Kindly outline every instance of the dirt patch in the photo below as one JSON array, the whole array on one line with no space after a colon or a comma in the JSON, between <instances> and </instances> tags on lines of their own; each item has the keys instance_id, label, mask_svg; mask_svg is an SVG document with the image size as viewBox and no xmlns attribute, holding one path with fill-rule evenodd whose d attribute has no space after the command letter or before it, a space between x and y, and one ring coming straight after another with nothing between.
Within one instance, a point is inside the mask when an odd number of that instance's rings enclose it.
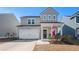
<instances>
[{"instance_id":1,"label":"dirt patch","mask_svg":"<svg viewBox=\"0 0 79 59\"><path fill-rule=\"evenodd\" d=\"M35 46L33 51L79 51L79 46L77 45L66 45L54 44L43 44L41 45L37 45Z\"/></svg>"}]
</instances>

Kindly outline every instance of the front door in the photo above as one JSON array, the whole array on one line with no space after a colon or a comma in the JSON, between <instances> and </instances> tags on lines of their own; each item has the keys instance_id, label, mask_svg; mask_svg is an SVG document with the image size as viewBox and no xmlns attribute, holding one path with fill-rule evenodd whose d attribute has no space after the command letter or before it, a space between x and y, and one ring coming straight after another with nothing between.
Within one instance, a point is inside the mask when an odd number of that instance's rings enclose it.
<instances>
[{"instance_id":1,"label":"front door","mask_svg":"<svg viewBox=\"0 0 79 59\"><path fill-rule=\"evenodd\" d=\"M46 39L47 37L47 30L43 30L43 39Z\"/></svg>"}]
</instances>

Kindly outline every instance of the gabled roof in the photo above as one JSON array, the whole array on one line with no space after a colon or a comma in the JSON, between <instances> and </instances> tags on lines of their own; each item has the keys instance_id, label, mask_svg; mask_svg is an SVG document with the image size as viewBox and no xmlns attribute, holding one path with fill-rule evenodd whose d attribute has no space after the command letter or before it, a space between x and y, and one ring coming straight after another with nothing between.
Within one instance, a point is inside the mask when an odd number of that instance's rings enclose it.
<instances>
[{"instance_id":1,"label":"gabled roof","mask_svg":"<svg viewBox=\"0 0 79 59\"><path fill-rule=\"evenodd\" d=\"M19 18L35 18L35 17L39 18L41 16L23 16Z\"/></svg>"},{"instance_id":2,"label":"gabled roof","mask_svg":"<svg viewBox=\"0 0 79 59\"><path fill-rule=\"evenodd\" d=\"M71 17L72 20L75 16L79 16L79 11L75 12Z\"/></svg>"},{"instance_id":3,"label":"gabled roof","mask_svg":"<svg viewBox=\"0 0 79 59\"><path fill-rule=\"evenodd\" d=\"M48 8L41 12L40 14L42 14L50 10L52 10L53 13L53 11L58 14L59 14L54 8L50 7L48 7Z\"/></svg>"},{"instance_id":4,"label":"gabled roof","mask_svg":"<svg viewBox=\"0 0 79 59\"><path fill-rule=\"evenodd\" d=\"M74 15L79 15L79 11L78 11L73 14Z\"/></svg>"},{"instance_id":5,"label":"gabled roof","mask_svg":"<svg viewBox=\"0 0 79 59\"><path fill-rule=\"evenodd\" d=\"M19 25L16 27L27 27L25 26L30 27L28 26L33 27L37 27L41 25Z\"/></svg>"},{"instance_id":6,"label":"gabled roof","mask_svg":"<svg viewBox=\"0 0 79 59\"><path fill-rule=\"evenodd\" d=\"M62 23L63 25L63 22L39 22L42 23Z\"/></svg>"}]
</instances>

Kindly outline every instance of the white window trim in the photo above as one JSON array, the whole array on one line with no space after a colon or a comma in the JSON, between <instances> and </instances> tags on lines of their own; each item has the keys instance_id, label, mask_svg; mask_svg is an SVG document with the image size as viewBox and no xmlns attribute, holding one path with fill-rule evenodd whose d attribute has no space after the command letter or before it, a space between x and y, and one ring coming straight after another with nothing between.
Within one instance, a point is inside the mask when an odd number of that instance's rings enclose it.
<instances>
[{"instance_id":1,"label":"white window trim","mask_svg":"<svg viewBox=\"0 0 79 59\"><path fill-rule=\"evenodd\" d=\"M28 24L29 19L27 19L27 24L29 25L31 24ZM30 20L31 22L31 19Z\"/></svg>"},{"instance_id":2,"label":"white window trim","mask_svg":"<svg viewBox=\"0 0 79 59\"><path fill-rule=\"evenodd\" d=\"M56 20L56 15L53 15L53 19L55 20ZM55 19L54 18L55 16Z\"/></svg>"},{"instance_id":3,"label":"white window trim","mask_svg":"<svg viewBox=\"0 0 79 59\"><path fill-rule=\"evenodd\" d=\"M30 25L34 25L35 23L35 18L28 18L27 20L27 24ZM28 24L28 20L30 19L31 20L31 24ZM32 24L32 19L34 19L34 24Z\"/></svg>"},{"instance_id":4,"label":"white window trim","mask_svg":"<svg viewBox=\"0 0 79 59\"><path fill-rule=\"evenodd\" d=\"M43 20L48 20L47 19L47 17L45 14L43 17ZM46 19L45 19L45 18L46 18Z\"/></svg>"},{"instance_id":5,"label":"white window trim","mask_svg":"<svg viewBox=\"0 0 79 59\"><path fill-rule=\"evenodd\" d=\"M48 20L50 20L51 20L52 19L51 15L50 15L48 15ZM49 16L50 16L50 19L49 18Z\"/></svg>"},{"instance_id":6,"label":"white window trim","mask_svg":"<svg viewBox=\"0 0 79 59\"><path fill-rule=\"evenodd\" d=\"M31 25L33 21L34 20L34 25L35 23L35 19L32 19L31 20Z\"/></svg>"}]
</instances>

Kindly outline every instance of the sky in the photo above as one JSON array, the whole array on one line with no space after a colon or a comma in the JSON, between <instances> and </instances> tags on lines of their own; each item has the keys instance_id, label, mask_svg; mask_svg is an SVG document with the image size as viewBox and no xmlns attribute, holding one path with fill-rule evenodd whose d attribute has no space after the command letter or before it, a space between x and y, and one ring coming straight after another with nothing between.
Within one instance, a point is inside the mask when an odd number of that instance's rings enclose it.
<instances>
[{"instance_id":1,"label":"sky","mask_svg":"<svg viewBox=\"0 0 79 59\"><path fill-rule=\"evenodd\" d=\"M48 7L0 7L0 13L12 13L16 16L19 21L20 21L20 18L18 17L25 16L40 16L40 13ZM59 12L59 20L60 18L60 17L65 16L69 16L73 14L78 11L79 11L79 7L53 7L55 10Z\"/></svg>"}]
</instances>

